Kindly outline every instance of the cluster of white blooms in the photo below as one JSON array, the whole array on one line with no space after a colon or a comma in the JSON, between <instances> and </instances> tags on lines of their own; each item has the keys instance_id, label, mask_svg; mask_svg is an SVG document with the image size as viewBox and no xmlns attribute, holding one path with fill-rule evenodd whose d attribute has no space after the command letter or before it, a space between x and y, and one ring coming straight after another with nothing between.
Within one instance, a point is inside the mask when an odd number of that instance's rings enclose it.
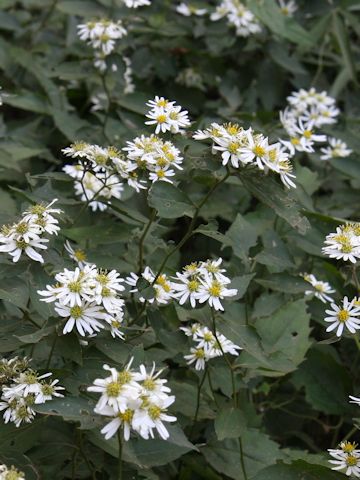
<instances>
[{"instance_id":1,"label":"cluster of white blooms","mask_svg":"<svg viewBox=\"0 0 360 480\"><path fill-rule=\"evenodd\" d=\"M188 3L183 2L178 5L177 5L176 9L177 13L181 14L185 16L193 16L191 15L201 16L205 15L208 11L204 8L198 8Z\"/></svg>"},{"instance_id":2,"label":"cluster of white blooms","mask_svg":"<svg viewBox=\"0 0 360 480\"><path fill-rule=\"evenodd\" d=\"M175 174L175 169L182 170L181 165L183 161L180 150L176 148L172 142L163 140L155 135L146 136L136 137L133 141L128 141L127 146L122 149L126 154L126 159L114 159L115 166L120 175L124 177L128 176L127 180L130 185L138 190L140 188L146 188L147 180L153 183L157 181L164 181L169 183L173 183L171 179ZM145 172L147 174L144 179Z\"/></svg>"},{"instance_id":3,"label":"cluster of white blooms","mask_svg":"<svg viewBox=\"0 0 360 480\"><path fill-rule=\"evenodd\" d=\"M33 260L42 263L45 261L38 250L46 250L49 240L43 237L45 234L56 235L60 229L58 225L58 221L52 214L60 214L62 210L51 208L58 199L55 199L47 205L37 204L30 207L29 209L22 213L22 217L20 221L11 225L6 225L2 226L0 234L0 252L5 252L12 256L13 262L17 262L24 253Z\"/></svg>"},{"instance_id":4,"label":"cluster of white blooms","mask_svg":"<svg viewBox=\"0 0 360 480\"><path fill-rule=\"evenodd\" d=\"M226 166L229 162L235 168L239 168L240 165L255 165L261 170L265 172L270 171L277 173L286 187L297 187L292 180L296 176L292 173L293 167L289 159L289 154L285 152L280 142L274 143L269 143L269 139L263 135L256 133L250 128L246 130L237 124L222 124L212 123L210 127L203 131L199 129L194 135L194 139L199 140L210 139L213 141L212 152L215 154L221 151L222 164Z\"/></svg>"},{"instance_id":5,"label":"cluster of white blooms","mask_svg":"<svg viewBox=\"0 0 360 480\"><path fill-rule=\"evenodd\" d=\"M81 200L88 202L90 207L93 211L106 209L108 205L99 199L100 196L108 202L112 197L120 199L124 188L121 177L115 173L112 163L113 159L121 157L121 153L113 147L103 147L82 142L77 142L61 151L66 155L77 160L77 164L64 166L62 170L76 180L74 183L75 193L80 196Z\"/></svg>"},{"instance_id":6,"label":"cluster of white blooms","mask_svg":"<svg viewBox=\"0 0 360 480\"><path fill-rule=\"evenodd\" d=\"M360 451L357 447L357 444L346 441L340 443L339 448L335 449L328 449L329 455L335 459L328 461L333 465L332 470L344 470L344 472L348 477L353 476L360 479Z\"/></svg>"},{"instance_id":7,"label":"cluster of white blooms","mask_svg":"<svg viewBox=\"0 0 360 480\"><path fill-rule=\"evenodd\" d=\"M329 160L335 158L345 158L351 155L352 151L353 150L349 149L346 143L339 139L334 138L330 137L332 138L328 138L328 142L329 146L320 149L323 154L320 157L321 160Z\"/></svg>"},{"instance_id":8,"label":"cluster of white blooms","mask_svg":"<svg viewBox=\"0 0 360 480\"><path fill-rule=\"evenodd\" d=\"M126 7L131 8L136 8L144 6L148 6L151 5L151 0L122 0Z\"/></svg>"},{"instance_id":9,"label":"cluster of white blooms","mask_svg":"<svg viewBox=\"0 0 360 480\"><path fill-rule=\"evenodd\" d=\"M286 1L284 0L278 0L279 6L281 11L285 16L292 17L298 8L298 7L295 1L293 0Z\"/></svg>"},{"instance_id":10,"label":"cluster of white blooms","mask_svg":"<svg viewBox=\"0 0 360 480\"><path fill-rule=\"evenodd\" d=\"M287 98L289 105L285 110L280 112L280 120L283 126L290 138L289 140L281 140L282 144L288 149L290 155L294 155L296 151L310 153L314 152L314 145L319 142L327 142L327 135L316 133L316 129L322 128L322 126L336 123L340 111L336 106L335 99L329 96L326 91L318 92L313 87L308 90L302 89L293 93ZM330 150L326 148L321 150L324 154L321 159L333 158L332 152L338 145L338 150L334 154L341 153L342 157L352 153L341 140L333 139L330 145Z\"/></svg>"},{"instance_id":11,"label":"cluster of white blooms","mask_svg":"<svg viewBox=\"0 0 360 480\"><path fill-rule=\"evenodd\" d=\"M336 228L336 232L328 234L325 241L325 247L323 247L322 252L332 258L340 259L354 263L356 263L360 257L360 224L356 223L350 223L345 225L341 225Z\"/></svg>"},{"instance_id":12,"label":"cluster of white blooms","mask_svg":"<svg viewBox=\"0 0 360 480\"><path fill-rule=\"evenodd\" d=\"M151 100L145 104L151 108L145 116L151 120L144 122L148 125L155 125L156 127L155 133L170 131L172 133L183 133L183 129L190 126L190 121L188 115L188 111L182 109L181 105L176 105L174 101L170 101L162 97L156 96L154 100Z\"/></svg>"},{"instance_id":13,"label":"cluster of white blooms","mask_svg":"<svg viewBox=\"0 0 360 480\"><path fill-rule=\"evenodd\" d=\"M213 332L205 326L198 323L194 323L189 327L179 327L183 332L195 342L195 347L190 348L190 354L183 356L189 365L195 363L195 370L201 370L205 369L205 363L213 358L221 356L227 353L235 356L239 355L238 350L243 349L229 340L223 335L217 331Z\"/></svg>"},{"instance_id":14,"label":"cluster of white blooms","mask_svg":"<svg viewBox=\"0 0 360 480\"><path fill-rule=\"evenodd\" d=\"M356 330L360 329L360 318L358 318L360 315L360 304L359 299L355 297L349 302L348 298L344 296L341 307L331 302L331 310L324 310L328 316L323 319L331 325L325 331L330 332L336 329L336 334L339 338L343 333L345 326L352 334L356 333Z\"/></svg>"},{"instance_id":15,"label":"cluster of white blooms","mask_svg":"<svg viewBox=\"0 0 360 480\"><path fill-rule=\"evenodd\" d=\"M159 305L164 305L168 304L171 300L174 292L173 290L172 283L165 274L162 274L157 277L148 265L142 273L140 277L135 273L132 272L126 279L125 282L133 288L129 291L132 293L136 293L139 291L138 287L138 283L140 278L146 281L144 290L147 288L152 287L154 292L154 296L146 299L142 296L138 299L142 303L147 302L151 304L155 302Z\"/></svg>"},{"instance_id":16,"label":"cluster of white blooms","mask_svg":"<svg viewBox=\"0 0 360 480\"><path fill-rule=\"evenodd\" d=\"M205 90L205 88L202 75L193 68L192 67L188 67L188 68L182 70L178 75L175 80L178 83L187 87L194 88L196 88L200 90Z\"/></svg>"},{"instance_id":17,"label":"cluster of white blooms","mask_svg":"<svg viewBox=\"0 0 360 480\"><path fill-rule=\"evenodd\" d=\"M73 270L65 269L55 275L56 285L46 285L46 290L38 292L44 302L55 302L55 310L59 316L65 318L66 322L63 329L63 334L69 333L75 328L81 336L95 335L102 329L108 326L113 337L123 338L123 334L119 329L123 320L124 314L123 308L125 302L120 296L120 292L124 291L123 280L116 270L107 271L99 269L93 264L80 265Z\"/></svg>"},{"instance_id":18,"label":"cluster of white blooms","mask_svg":"<svg viewBox=\"0 0 360 480\"><path fill-rule=\"evenodd\" d=\"M198 262L194 262L184 267L181 273L177 272L172 285L174 292L173 297L178 300L180 305L182 305L189 300L192 307L195 308L196 302L203 303L208 302L209 305L216 310L224 310L220 300L237 295L237 289L230 289L226 287L232 282L228 277L224 275L225 269L221 268L222 258L216 260L210 260Z\"/></svg>"},{"instance_id":19,"label":"cluster of white blooms","mask_svg":"<svg viewBox=\"0 0 360 480\"><path fill-rule=\"evenodd\" d=\"M169 435L164 422L176 422L176 417L167 414L167 409L175 400L175 396L169 395L172 391L166 386L167 380L159 378L162 370L155 372L155 363L149 374L143 364L137 371L131 370L132 358L127 366L121 371L104 364L104 369L111 373L108 377L95 380L92 386L88 387L88 391L102 394L94 410L97 414L108 417L112 420L100 431L105 435L105 439L110 439L121 427L125 441L129 440L132 430L145 439L154 438L154 429L164 440L168 439Z\"/></svg>"},{"instance_id":20,"label":"cluster of white blooms","mask_svg":"<svg viewBox=\"0 0 360 480\"><path fill-rule=\"evenodd\" d=\"M102 71L106 70L106 63L105 59L114 49L117 40L125 36L127 32L120 20L114 22L104 19L100 21L92 21L78 25L78 34L81 40L85 41L94 48L96 60L94 65Z\"/></svg>"},{"instance_id":21,"label":"cluster of white blooms","mask_svg":"<svg viewBox=\"0 0 360 480\"><path fill-rule=\"evenodd\" d=\"M124 90L124 94L130 94L134 92L135 90L135 85L133 81L133 75L132 77L133 71L131 65L131 61L128 57L124 56L123 55L123 59L125 66L125 70L123 78L125 83Z\"/></svg>"},{"instance_id":22,"label":"cluster of white blooms","mask_svg":"<svg viewBox=\"0 0 360 480\"><path fill-rule=\"evenodd\" d=\"M333 298L328 294L335 293L335 291L328 282L321 281L317 280L313 274L309 274L305 273L300 275L308 282L312 285L313 289L305 291L305 295L313 295L324 303L329 302L333 302Z\"/></svg>"},{"instance_id":23,"label":"cluster of white blooms","mask_svg":"<svg viewBox=\"0 0 360 480\"><path fill-rule=\"evenodd\" d=\"M239 0L222 0L210 17L212 21L216 21L226 17L229 25L236 27L236 34L242 37L246 37L250 35L258 33L261 31L261 27L255 15Z\"/></svg>"},{"instance_id":24,"label":"cluster of white blooms","mask_svg":"<svg viewBox=\"0 0 360 480\"><path fill-rule=\"evenodd\" d=\"M53 373L48 373L41 375L36 371L29 368L29 362L28 358L20 359L16 357L9 360L3 358L0 362L0 389L1 393L0 402L0 411L4 411L3 416L5 423L12 422L18 427L24 422L31 423L35 416L34 405L42 404L50 400L54 397L64 397L58 392L65 389L58 385L59 380L47 381L43 379L50 377Z\"/></svg>"},{"instance_id":25,"label":"cluster of white blooms","mask_svg":"<svg viewBox=\"0 0 360 480\"><path fill-rule=\"evenodd\" d=\"M221 268L222 258L218 259L191 263L183 268L182 272L177 272L175 277L170 278L163 274L156 276L150 267L146 267L144 271L141 275L141 279L146 280L147 284L143 290L150 287L154 288L154 297L146 299L143 297L138 298L143 304L146 300L149 304L155 302L160 305L164 305L169 303L173 299L177 301L182 305L189 301L192 307L196 308L197 302L201 304L207 302L210 306L216 310L224 310L221 302L224 298L235 296L238 290L226 288L232 281L224 275L225 269ZM139 292L138 288L139 276L132 272L126 279L126 283L132 287L131 293Z\"/></svg>"},{"instance_id":26,"label":"cluster of white blooms","mask_svg":"<svg viewBox=\"0 0 360 480\"><path fill-rule=\"evenodd\" d=\"M0 464L0 480L25 480L25 474L22 472L18 470L13 466L12 465L9 469L6 465L2 464L1 466Z\"/></svg>"}]
</instances>

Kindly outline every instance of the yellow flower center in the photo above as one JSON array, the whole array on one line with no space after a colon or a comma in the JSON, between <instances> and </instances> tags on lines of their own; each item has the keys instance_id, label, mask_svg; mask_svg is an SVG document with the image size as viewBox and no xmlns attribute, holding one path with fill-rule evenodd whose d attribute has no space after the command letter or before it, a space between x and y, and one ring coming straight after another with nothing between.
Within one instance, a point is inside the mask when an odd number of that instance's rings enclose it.
<instances>
[{"instance_id":1,"label":"yellow flower center","mask_svg":"<svg viewBox=\"0 0 360 480\"><path fill-rule=\"evenodd\" d=\"M76 260L81 262L85 261L87 257L84 251L80 249L78 249L74 251L74 256L76 259Z\"/></svg>"},{"instance_id":2,"label":"yellow flower center","mask_svg":"<svg viewBox=\"0 0 360 480\"><path fill-rule=\"evenodd\" d=\"M17 225L16 230L17 233L22 234L26 233L28 230L28 224L24 222L22 222Z\"/></svg>"},{"instance_id":3,"label":"yellow flower center","mask_svg":"<svg viewBox=\"0 0 360 480\"><path fill-rule=\"evenodd\" d=\"M291 143L294 145L299 145L300 143L300 142L299 138L294 137L290 139Z\"/></svg>"},{"instance_id":4,"label":"yellow flower center","mask_svg":"<svg viewBox=\"0 0 360 480\"><path fill-rule=\"evenodd\" d=\"M356 449L357 445L356 443L349 442L345 441L347 442L342 442L340 445L341 449L346 453L350 453Z\"/></svg>"},{"instance_id":5,"label":"yellow flower center","mask_svg":"<svg viewBox=\"0 0 360 480\"><path fill-rule=\"evenodd\" d=\"M235 154L237 151L239 147L239 143L237 142L231 142L228 147L229 152L233 154Z\"/></svg>"},{"instance_id":6,"label":"yellow flower center","mask_svg":"<svg viewBox=\"0 0 360 480\"><path fill-rule=\"evenodd\" d=\"M129 423L132 421L134 414L134 410L130 409L126 409L125 412L121 413L122 412L118 413L118 418L119 418L125 423Z\"/></svg>"},{"instance_id":7,"label":"yellow flower center","mask_svg":"<svg viewBox=\"0 0 360 480\"><path fill-rule=\"evenodd\" d=\"M303 136L307 139L310 139L313 133L311 130L306 130L303 132Z\"/></svg>"},{"instance_id":8,"label":"yellow flower center","mask_svg":"<svg viewBox=\"0 0 360 480\"><path fill-rule=\"evenodd\" d=\"M165 123L167 119L167 116L163 114L162 114L158 116L157 115L156 121L160 124Z\"/></svg>"},{"instance_id":9,"label":"yellow flower center","mask_svg":"<svg viewBox=\"0 0 360 480\"><path fill-rule=\"evenodd\" d=\"M255 155L259 157L263 157L265 155L266 151L264 148L259 145L256 145L252 150Z\"/></svg>"},{"instance_id":10,"label":"yellow flower center","mask_svg":"<svg viewBox=\"0 0 360 480\"><path fill-rule=\"evenodd\" d=\"M349 316L349 312L346 310L343 309L339 311L337 315L339 321L343 323L344 323L348 320Z\"/></svg>"},{"instance_id":11,"label":"yellow flower center","mask_svg":"<svg viewBox=\"0 0 360 480\"><path fill-rule=\"evenodd\" d=\"M159 418L162 412L162 409L159 407L155 405L151 405L148 409L148 411L149 415L152 420L155 420Z\"/></svg>"},{"instance_id":12,"label":"yellow flower center","mask_svg":"<svg viewBox=\"0 0 360 480\"><path fill-rule=\"evenodd\" d=\"M213 334L210 332L208 332L204 334L204 340L207 342L209 342L213 340Z\"/></svg>"},{"instance_id":13,"label":"yellow flower center","mask_svg":"<svg viewBox=\"0 0 360 480\"><path fill-rule=\"evenodd\" d=\"M358 463L358 458L356 456L352 455L348 455L345 460L347 466L351 467L352 466L356 466Z\"/></svg>"},{"instance_id":14,"label":"yellow flower center","mask_svg":"<svg viewBox=\"0 0 360 480\"><path fill-rule=\"evenodd\" d=\"M27 248L28 244L23 240L17 240L16 243L17 248L22 249L20 250L25 250Z\"/></svg>"},{"instance_id":15,"label":"yellow flower center","mask_svg":"<svg viewBox=\"0 0 360 480\"><path fill-rule=\"evenodd\" d=\"M199 281L196 280L192 280L188 282L188 288L190 292L195 292L197 291L200 284Z\"/></svg>"},{"instance_id":16,"label":"yellow flower center","mask_svg":"<svg viewBox=\"0 0 360 480\"><path fill-rule=\"evenodd\" d=\"M117 397L119 394L121 390L122 386L119 382L110 382L106 387L106 392L109 397Z\"/></svg>"},{"instance_id":17,"label":"yellow flower center","mask_svg":"<svg viewBox=\"0 0 360 480\"><path fill-rule=\"evenodd\" d=\"M148 390L154 390L156 386L156 385L155 381L151 378L148 378L143 381L143 386Z\"/></svg>"},{"instance_id":18,"label":"yellow flower center","mask_svg":"<svg viewBox=\"0 0 360 480\"><path fill-rule=\"evenodd\" d=\"M159 178L164 178L165 176L165 171L161 169L156 172L156 173Z\"/></svg>"},{"instance_id":19,"label":"yellow flower center","mask_svg":"<svg viewBox=\"0 0 360 480\"><path fill-rule=\"evenodd\" d=\"M213 297L218 297L221 295L222 287L219 282L215 281L214 281L208 290L209 294Z\"/></svg>"},{"instance_id":20,"label":"yellow flower center","mask_svg":"<svg viewBox=\"0 0 360 480\"><path fill-rule=\"evenodd\" d=\"M77 319L81 317L83 313L83 311L82 307L78 306L73 306L75 307L70 308L70 316L76 320Z\"/></svg>"},{"instance_id":21,"label":"yellow flower center","mask_svg":"<svg viewBox=\"0 0 360 480\"><path fill-rule=\"evenodd\" d=\"M122 385L123 385L131 381L132 375L129 371L125 370L124 371L118 372L118 382Z\"/></svg>"},{"instance_id":22,"label":"yellow flower center","mask_svg":"<svg viewBox=\"0 0 360 480\"><path fill-rule=\"evenodd\" d=\"M199 359L201 359L205 357L205 353L203 349L201 348L199 349L197 349L195 353L195 357Z\"/></svg>"}]
</instances>

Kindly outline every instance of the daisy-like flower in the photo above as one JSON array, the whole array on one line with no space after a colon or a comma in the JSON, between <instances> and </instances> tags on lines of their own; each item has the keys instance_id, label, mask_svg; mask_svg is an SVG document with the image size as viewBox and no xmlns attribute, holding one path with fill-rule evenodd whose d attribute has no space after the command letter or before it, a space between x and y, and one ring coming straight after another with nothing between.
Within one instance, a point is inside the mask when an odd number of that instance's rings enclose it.
<instances>
[{"instance_id":1,"label":"daisy-like flower","mask_svg":"<svg viewBox=\"0 0 360 480\"><path fill-rule=\"evenodd\" d=\"M335 293L335 290L331 288L330 283L317 280L313 274L301 274L305 281L309 282L312 286L314 290L306 290L304 295L313 295L324 303L329 302L334 302L333 298L328 294Z\"/></svg>"},{"instance_id":2,"label":"daisy-like flower","mask_svg":"<svg viewBox=\"0 0 360 480\"><path fill-rule=\"evenodd\" d=\"M58 378L49 383L43 382L42 381L40 389L35 399L35 404L41 404L46 402L52 400L53 397L61 398L65 396L59 392L65 390L63 386L57 385L59 382Z\"/></svg>"},{"instance_id":3,"label":"daisy-like flower","mask_svg":"<svg viewBox=\"0 0 360 480\"><path fill-rule=\"evenodd\" d=\"M74 261L79 265L79 268L83 268L86 265L91 265L91 263L87 262L86 259L87 257L85 252L81 249L74 249L68 240L66 240L64 244L65 249L68 253L70 258Z\"/></svg>"},{"instance_id":4,"label":"daisy-like flower","mask_svg":"<svg viewBox=\"0 0 360 480\"><path fill-rule=\"evenodd\" d=\"M353 476L360 479L360 456L359 451L354 451L351 453L347 453L340 449L338 450L329 450L329 454L335 459L328 462L334 465L331 470L344 470L344 472L348 477Z\"/></svg>"},{"instance_id":5,"label":"daisy-like flower","mask_svg":"<svg viewBox=\"0 0 360 480\"><path fill-rule=\"evenodd\" d=\"M9 468L5 465L0 465L0 480L25 480L25 474L21 471L12 466Z\"/></svg>"},{"instance_id":6,"label":"daisy-like flower","mask_svg":"<svg viewBox=\"0 0 360 480\"><path fill-rule=\"evenodd\" d=\"M192 347L191 349L190 347L190 354L184 356L184 359L187 361L188 365L195 363L195 369L198 370L205 370L206 354L203 348L196 348Z\"/></svg>"},{"instance_id":7,"label":"daisy-like flower","mask_svg":"<svg viewBox=\"0 0 360 480\"><path fill-rule=\"evenodd\" d=\"M336 334L339 338L341 336L346 326L350 333L355 334L357 329L360 329L360 319L356 318L360 316L360 307L355 306L355 298L350 303L347 297L344 297L341 307L333 303L331 305L332 310L327 310L325 311L328 316L324 318L324 321L332 324L325 331L330 332L336 329Z\"/></svg>"},{"instance_id":8,"label":"daisy-like flower","mask_svg":"<svg viewBox=\"0 0 360 480\"><path fill-rule=\"evenodd\" d=\"M181 106L175 105L175 102L171 102L161 97L155 97L155 100L149 102L146 104L152 108L145 116L150 119L144 123L147 125L156 125L155 133L170 131L172 133L179 133L182 129L190 126L190 121L188 117L188 112L183 110Z\"/></svg>"},{"instance_id":9,"label":"daisy-like flower","mask_svg":"<svg viewBox=\"0 0 360 480\"><path fill-rule=\"evenodd\" d=\"M237 295L237 289L230 289L226 288L226 284L215 279L208 275L206 275L201 281L201 285L198 291L195 296L199 303L203 303L208 302L210 306L217 310L223 311L224 309L220 301L227 297L231 297Z\"/></svg>"},{"instance_id":10,"label":"daisy-like flower","mask_svg":"<svg viewBox=\"0 0 360 480\"><path fill-rule=\"evenodd\" d=\"M322 252L332 258L341 259L345 261L349 261L355 264L360 257L360 229L358 224L349 224L336 227L336 232L328 234L325 240L325 247L323 247Z\"/></svg>"},{"instance_id":11,"label":"daisy-like flower","mask_svg":"<svg viewBox=\"0 0 360 480\"><path fill-rule=\"evenodd\" d=\"M236 34L242 37L246 37L252 34L259 33L261 30L260 24L254 15L243 3L238 0L222 0L220 4L216 8L215 12L212 13L210 17L212 21L216 21L226 17L229 25L236 27Z\"/></svg>"},{"instance_id":12,"label":"daisy-like flower","mask_svg":"<svg viewBox=\"0 0 360 480\"><path fill-rule=\"evenodd\" d=\"M86 336L86 334L92 335L94 332L98 332L105 327L99 320L105 320L107 315L103 310L101 306L95 305L85 302L80 305L75 305L72 307L64 305L58 302L55 305L55 310L60 317L68 318L63 329L63 334L71 333L75 326L80 336Z\"/></svg>"},{"instance_id":13,"label":"daisy-like flower","mask_svg":"<svg viewBox=\"0 0 360 480\"><path fill-rule=\"evenodd\" d=\"M174 422L178 419L174 416L168 415L167 410L170 405L174 403L175 399L175 396L165 396L167 397L162 397L156 400L156 403L150 402L149 404L145 403L146 408L137 409L134 414L133 421L133 427L144 439L154 438L153 430L155 429L163 440L167 440L169 437L169 433L165 426L164 422Z\"/></svg>"},{"instance_id":14,"label":"daisy-like flower","mask_svg":"<svg viewBox=\"0 0 360 480\"><path fill-rule=\"evenodd\" d=\"M146 396L151 402L160 399L166 399L171 391L171 389L164 385L167 383L167 379L158 378L164 370L160 370L157 372L155 372L156 368L155 361L149 374L147 371L145 365L139 365L139 371L134 373L134 380L140 383L141 387L141 395Z\"/></svg>"},{"instance_id":15,"label":"daisy-like flower","mask_svg":"<svg viewBox=\"0 0 360 480\"><path fill-rule=\"evenodd\" d=\"M292 17L297 10L299 8L294 0L287 0L289 1L282 0L278 0L279 6L282 14L289 17Z\"/></svg>"},{"instance_id":16,"label":"daisy-like flower","mask_svg":"<svg viewBox=\"0 0 360 480\"><path fill-rule=\"evenodd\" d=\"M352 151L353 150L349 149L346 143L339 139L333 138L328 138L329 147L321 148L321 152L324 154L320 156L320 160L329 160L335 158L345 158L351 155Z\"/></svg>"}]
</instances>

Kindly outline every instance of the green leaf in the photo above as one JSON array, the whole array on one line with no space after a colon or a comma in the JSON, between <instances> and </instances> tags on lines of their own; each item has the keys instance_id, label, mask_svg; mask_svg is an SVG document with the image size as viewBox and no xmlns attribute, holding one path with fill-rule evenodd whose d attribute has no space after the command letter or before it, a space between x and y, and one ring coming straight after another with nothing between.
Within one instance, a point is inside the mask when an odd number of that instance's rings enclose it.
<instances>
[{"instance_id":1,"label":"green leaf","mask_svg":"<svg viewBox=\"0 0 360 480\"><path fill-rule=\"evenodd\" d=\"M281 187L272 177L256 174L250 174L244 171L242 173L240 178L245 187L256 197L263 203L268 206L300 233L305 234L310 225L307 219L300 212L300 208L296 201L285 191L285 187Z\"/></svg>"},{"instance_id":2,"label":"green leaf","mask_svg":"<svg viewBox=\"0 0 360 480\"><path fill-rule=\"evenodd\" d=\"M149 191L148 200L149 205L157 210L159 216L163 218L178 218L185 215L192 216L195 209L187 195L171 184L164 182L155 182Z\"/></svg>"},{"instance_id":3,"label":"green leaf","mask_svg":"<svg viewBox=\"0 0 360 480\"><path fill-rule=\"evenodd\" d=\"M248 222L244 218L241 214L238 214L235 220L229 229L226 233L226 244L232 247L234 254L240 258L246 263L248 262L248 254L250 248L256 245L257 241L257 230Z\"/></svg>"},{"instance_id":4,"label":"green leaf","mask_svg":"<svg viewBox=\"0 0 360 480\"><path fill-rule=\"evenodd\" d=\"M29 290L28 286L25 282L19 279L8 278L10 279L6 279L6 285L0 282L0 285L4 288L0 288L0 299L7 301L14 305L23 309L26 309L27 303L29 296Z\"/></svg>"},{"instance_id":5,"label":"green leaf","mask_svg":"<svg viewBox=\"0 0 360 480\"><path fill-rule=\"evenodd\" d=\"M279 446L266 435L255 429L247 429L242 432L241 439L243 454L243 460L247 478L251 479L260 471L265 467L272 465L281 457ZM240 458L240 449L239 440L228 439L223 442L212 440L201 450L206 459L215 470L235 480L245 480Z\"/></svg>"},{"instance_id":6,"label":"green leaf","mask_svg":"<svg viewBox=\"0 0 360 480\"><path fill-rule=\"evenodd\" d=\"M255 480L340 480L345 477L337 472L332 471L329 467L320 466L307 463L303 460L299 460L289 465L282 464L282 463L265 468L252 478Z\"/></svg>"},{"instance_id":7,"label":"green leaf","mask_svg":"<svg viewBox=\"0 0 360 480\"><path fill-rule=\"evenodd\" d=\"M338 12L334 10L333 13L333 24L334 32L338 42L343 59L343 62L348 72L350 77L356 85L358 85L357 74L349 39L349 32L345 26L344 21L342 17Z\"/></svg>"},{"instance_id":8,"label":"green leaf","mask_svg":"<svg viewBox=\"0 0 360 480\"><path fill-rule=\"evenodd\" d=\"M246 425L246 420L242 411L233 407L229 407L227 408L223 408L218 414L215 420L215 430L218 440L222 441L227 438L238 438L243 432Z\"/></svg>"},{"instance_id":9,"label":"green leaf","mask_svg":"<svg viewBox=\"0 0 360 480\"><path fill-rule=\"evenodd\" d=\"M305 387L306 400L316 409L327 414L343 415L352 411L352 407L347 400L348 396L352 391L352 380L348 373L334 356L333 347L326 345L318 345L310 350L307 355L307 359L294 374L293 380L297 387Z\"/></svg>"},{"instance_id":10,"label":"green leaf","mask_svg":"<svg viewBox=\"0 0 360 480\"><path fill-rule=\"evenodd\" d=\"M250 3L250 7L253 12L273 33L289 40L303 47L309 48L313 46L314 40L307 30L303 29L293 18L289 18L281 12L281 10L274 0L256 0Z\"/></svg>"}]
</instances>

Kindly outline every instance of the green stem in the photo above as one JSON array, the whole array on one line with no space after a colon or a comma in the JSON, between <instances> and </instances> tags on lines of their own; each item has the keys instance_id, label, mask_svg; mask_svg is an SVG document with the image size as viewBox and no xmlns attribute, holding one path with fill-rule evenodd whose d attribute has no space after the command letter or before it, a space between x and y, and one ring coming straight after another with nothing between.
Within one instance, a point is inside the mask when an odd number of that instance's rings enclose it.
<instances>
[{"instance_id":1,"label":"green stem","mask_svg":"<svg viewBox=\"0 0 360 480\"><path fill-rule=\"evenodd\" d=\"M147 235L154 220L156 216L156 210L152 209L150 217L148 222L140 238L139 243L139 267L138 274L140 275L143 269L144 246L144 242Z\"/></svg>"},{"instance_id":2,"label":"green stem","mask_svg":"<svg viewBox=\"0 0 360 480\"><path fill-rule=\"evenodd\" d=\"M215 391L213 387L210 371L210 367L208 370L208 381L210 389L212 393L213 398L217 408L219 409L219 405L215 395Z\"/></svg>"},{"instance_id":3,"label":"green stem","mask_svg":"<svg viewBox=\"0 0 360 480\"><path fill-rule=\"evenodd\" d=\"M213 329L213 333L220 349L223 357L229 368L230 374L231 374L231 378L233 394L234 407L236 408L237 406L237 396L235 380L235 376L233 367L227 356L226 356L221 344L221 343L218 338L217 334L216 323L216 319L215 314L212 308L210 308L211 312Z\"/></svg>"},{"instance_id":4,"label":"green stem","mask_svg":"<svg viewBox=\"0 0 360 480\"><path fill-rule=\"evenodd\" d=\"M121 432L120 427L117 432L119 446L118 465L118 480L122 480L123 476L123 472L122 455L122 445Z\"/></svg>"},{"instance_id":5,"label":"green stem","mask_svg":"<svg viewBox=\"0 0 360 480\"><path fill-rule=\"evenodd\" d=\"M49 369L50 364L53 354L56 345L57 339L58 337L56 333L55 334L54 338L49 355L46 366L46 369Z\"/></svg>"},{"instance_id":6,"label":"green stem","mask_svg":"<svg viewBox=\"0 0 360 480\"><path fill-rule=\"evenodd\" d=\"M207 373L207 367L205 366L204 374L203 375L198 385L197 394L196 409L195 411L193 423L190 434L190 439L192 436L194 431L198 416L200 405L200 398L201 390L205 380Z\"/></svg>"},{"instance_id":7,"label":"green stem","mask_svg":"<svg viewBox=\"0 0 360 480\"><path fill-rule=\"evenodd\" d=\"M162 272L166 265L169 258L181 248L192 235L195 225L201 209L215 190L218 186L225 182L227 178L231 175L230 171L228 170L225 176L214 184L206 195L196 208L193 217L189 226L186 232L179 242L165 257L153 281L152 285L154 285L159 276Z\"/></svg>"},{"instance_id":8,"label":"green stem","mask_svg":"<svg viewBox=\"0 0 360 480\"><path fill-rule=\"evenodd\" d=\"M240 462L244 478L244 480L248 480L248 479L245 466L244 458L244 454L243 450L242 441L241 437L239 437L239 442L240 458Z\"/></svg>"},{"instance_id":9,"label":"green stem","mask_svg":"<svg viewBox=\"0 0 360 480\"><path fill-rule=\"evenodd\" d=\"M358 337L357 338L356 333L353 337L356 344L357 348L359 351L360 353L360 341Z\"/></svg>"}]
</instances>

